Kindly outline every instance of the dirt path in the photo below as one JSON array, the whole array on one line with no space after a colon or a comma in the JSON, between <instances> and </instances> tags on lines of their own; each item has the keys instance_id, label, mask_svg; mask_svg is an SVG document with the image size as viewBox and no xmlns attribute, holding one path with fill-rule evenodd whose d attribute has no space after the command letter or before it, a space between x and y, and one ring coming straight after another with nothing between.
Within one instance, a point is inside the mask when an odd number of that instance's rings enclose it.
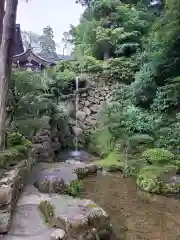
<instances>
[{"instance_id":1,"label":"dirt path","mask_svg":"<svg viewBox=\"0 0 180 240\"><path fill-rule=\"evenodd\" d=\"M94 201L107 211L110 215L117 239L132 240L176 240L180 239L180 201L170 198L163 197L159 196L149 197L145 197L138 194L136 187L133 180L128 178L124 179L121 175L116 174L111 176L99 176L96 178L89 178L84 181L85 185L85 191L82 197L88 197ZM122 236L122 226L128 227L127 228Z\"/></svg>"}]
</instances>

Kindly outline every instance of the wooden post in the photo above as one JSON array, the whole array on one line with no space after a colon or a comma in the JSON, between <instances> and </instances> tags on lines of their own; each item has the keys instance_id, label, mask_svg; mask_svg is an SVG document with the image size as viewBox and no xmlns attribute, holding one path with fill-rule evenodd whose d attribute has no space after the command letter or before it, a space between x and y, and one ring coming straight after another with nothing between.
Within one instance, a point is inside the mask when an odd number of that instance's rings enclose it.
<instances>
[{"instance_id":1,"label":"wooden post","mask_svg":"<svg viewBox=\"0 0 180 240\"><path fill-rule=\"evenodd\" d=\"M3 23L2 36L0 48L0 148L3 149L5 145L5 138L6 118L6 107L8 96L9 83L9 79L12 67L12 50L14 34L15 31L16 17L18 2L18 0L6 0L6 5L5 14L3 19Z\"/></svg>"}]
</instances>

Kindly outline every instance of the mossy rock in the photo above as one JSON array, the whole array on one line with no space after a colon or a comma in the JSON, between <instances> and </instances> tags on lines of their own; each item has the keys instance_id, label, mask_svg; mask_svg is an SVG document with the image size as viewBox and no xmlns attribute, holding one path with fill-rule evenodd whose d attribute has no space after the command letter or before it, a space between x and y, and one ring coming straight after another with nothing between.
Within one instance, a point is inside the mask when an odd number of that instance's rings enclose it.
<instances>
[{"instance_id":1,"label":"mossy rock","mask_svg":"<svg viewBox=\"0 0 180 240\"><path fill-rule=\"evenodd\" d=\"M137 184L141 190L151 193L155 193L160 194L158 193L163 193L165 184L164 180L166 175L167 174L171 171L175 169L176 169L174 165L167 165L163 167L161 166L157 166L152 165L144 167L140 170L137 176Z\"/></svg>"},{"instance_id":2,"label":"mossy rock","mask_svg":"<svg viewBox=\"0 0 180 240\"><path fill-rule=\"evenodd\" d=\"M49 201L41 201L40 205L39 203L39 208L43 216L45 224L46 223L51 224L54 218L55 218L55 214L54 209L52 205Z\"/></svg>"},{"instance_id":3,"label":"mossy rock","mask_svg":"<svg viewBox=\"0 0 180 240\"><path fill-rule=\"evenodd\" d=\"M64 180L61 178L56 177L56 175L53 179L50 175L50 177L47 176L47 177L37 180L34 184L35 187L38 188L39 191L43 193L51 193L64 194L68 191L68 187L67 184L65 184Z\"/></svg>"},{"instance_id":4,"label":"mossy rock","mask_svg":"<svg viewBox=\"0 0 180 240\"><path fill-rule=\"evenodd\" d=\"M75 174L76 173L79 180L84 179L84 178L92 175L96 175L98 170L98 168L96 164L91 164L87 165L83 167L79 167L75 169L74 170Z\"/></svg>"},{"instance_id":5,"label":"mossy rock","mask_svg":"<svg viewBox=\"0 0 180 240\"><path fill-rule=\"evenodd\" d=\"M170 164L175 160L175 155L171 152L169 150L158 148L152 148L154 149L149 149L143 152L142 157L141 155L141 159L145 161L146 163L151 164L159 165Z\"/></svg>"}]
</instances>

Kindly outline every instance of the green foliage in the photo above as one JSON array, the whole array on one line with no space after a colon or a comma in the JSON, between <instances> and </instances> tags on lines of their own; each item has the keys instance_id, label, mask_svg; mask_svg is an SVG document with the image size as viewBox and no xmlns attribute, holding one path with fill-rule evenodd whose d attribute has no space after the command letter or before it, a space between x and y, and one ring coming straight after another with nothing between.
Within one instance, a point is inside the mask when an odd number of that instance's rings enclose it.
<instances>
[{"instance_id":1,"label":"green foliage","mask_svg":"<svg viewBox=\"0 0 180 240\"><path fill-rule=\"evenodd\" d=\"M0 169L6 169L13 166L17 165L20 161L25 159L27 156L27 154L28 150L26 146L22 145L16 145L16 146L6 149L2 151L0 151Z\"/></svg>"},{"instance_id":2,"label":"green foliage","mask_svg":"<svg viewBox=\"0 0 180 240\"><path fill-rule=\"evenodd\" d=\"M24 139L22 135L23 134L21 134L17 132L8 132L7 135L7 146L10 147L17 145L22 144Z\"/></svg>"},{"instance_id":3,"label":"green foliage","mask_svg":"<svg viewBox=\"0 0 180 240\"><path fill-rule=\"evenodd\" d=\"M114 58L104 61L103 66L103 70L102 74L108 79L112 79L114 81L121 82L125 82L123 83L127 84L131 83L134 79L134 75L138 68L138 61L133 57L129 58L125 57L120 57L118 58Z\"/></svg>"},{"instance_id":4,"label":"green foliage","mask_svg":"<svg viewBox=\"0 0 180 240\"><path fill-rule=\"evenodd\" d=\"M164 191L164 181L163 181L166 174L167 174L175 168L173 165L167 165L163 167L164 166L158 166L150 165L152 166L147 166L141 169L137 176L137 184L141 190L151 193L157 193L155 194L163 193Z\"/></svg>"},{"instance_id":5,"label":"green foliage","mask_svg":"<svg viewBox=\"0 0 180 240\"><path fill-rule=\"evenodd\" d=\"M71 196L75 197L79 196L82 192L84 188L83 182L80 180L75 180L71 182L67 189L66 193Z\"/></svg>"},{"instance_id":6,"label":"green foliage","mask_svg":"<svg viewBox=\"0 0 180 240\"><path fill-rule=\"evenodd\" d=\"M9 124L8 129L11 131L17 131L23 134L27 139L32 139L37 132L42 128L57 128L59 117L63 121L68 125L67 116L67 104L61 102L61 96L64 90L70 82L74 80L74 73L67 70L63 72L56 73L56 69L51 70L49 68L45 74L38 73L32 72L16 72L12 74L10 85L10 92L8 106L8 120ZM14 141L12 138L10 141Z\"/></svg>"},{"instance_id":7,"label":"green foliage","mask_svg":"<svg viewBox=\"0 0 180 240\"><path fill-rule=\"evenodd\" d=\"M124 162L123 155L119 153L115 150L111 152L106 156L106 157L99 160L93 162L94 164L99 165L103 167L108 171L111 172L115 172L119 171L123 172L124 166Z\"/></svg>"},{"instance_id":8,"label":"green foliage","mask_svg":"<svg viewBox=\"0 0 180 240\"><path fill-rule=\"evenodd\" d=\"M142 156L140 157L149 164L154 164L158 165L159 164L161 165L169 163L169 164L172 163L173 160L175 160L175 158L174 154L169 151L169 150L158 148L152 148L154 149L149 149L143 152Z\"/></svg>"},{"instance_id":9,"label":"green foliage","mask_svg":"<svg viewBox=\"0 0 180 240\"><path fill-rule=\"evenodd\" d=\"M156 17L151 9L148 9L139 5L133 5L127 4L117 0L110 1L108 0L96 0L88 4L79 25L76 27L72 27L69 33L72 35L70 42L72 38L75 45L75 51L79 48L81 48L85 55L90 55L95 57L98 59L106 59L110 57L128 56L128 57L138 52L141 46L141 40L145 33L146 34L153 21Z\"/></svg>"},{"instance_id":10,"label":"green foliage","mask_svg":"<svg viewBox=\"0 0 180 240\"><path fill-rule=\"evenodd\" d=\"M129 146L131 153L142 152L144 149L153 147L154 141L154 139L152 137L147 134L136 134L132 135L129 139Z\"/></svg>"},{"instance_id":11,"label":"green foliage","mask_svg":"<svg viewBox=\"0 0 180 240\"><path fill-rule=\"evenodd\" d=\"M177 120L173 123L172 123L167 126L161 128L155 133L156 139L156 145L157 147L166 148L171 150L177 153L179 152L180 148L180 125L177 118Z\"/></svg>"}]
</instances>

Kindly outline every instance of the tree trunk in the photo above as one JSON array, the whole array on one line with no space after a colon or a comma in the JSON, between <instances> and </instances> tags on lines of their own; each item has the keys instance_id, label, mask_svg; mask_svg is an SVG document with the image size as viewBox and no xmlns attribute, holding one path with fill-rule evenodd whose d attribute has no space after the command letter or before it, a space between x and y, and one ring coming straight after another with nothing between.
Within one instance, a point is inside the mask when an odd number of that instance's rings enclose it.
<instances>
[{"instance_id":1,"label":"tree trunk","mask_svg":"<svg viewBox=\"0 0 180 240\"><path fill-rule=\"evenodd\" d=\"M3 22L3 27L1 44L0 49L0 148L3 149L5 145L5 138L6 118L6 106L8 97L9 81L12 65L12 50L14 34L15 31L16 17L18 2L18 0L6 0L6 8L4 17Z\"/></svg>"},{"instance_id":2,"label":"tree trunk","mask_svg":"<svg viewBox=\"0 0 180 240\"><path fill-rule=\"evenodd\" d=\"M4 10L5 12L4 6L5 0L1 0L0 3L0 42L1 44L2 32L3 24Z\"/></svg>"}]
</instances>

